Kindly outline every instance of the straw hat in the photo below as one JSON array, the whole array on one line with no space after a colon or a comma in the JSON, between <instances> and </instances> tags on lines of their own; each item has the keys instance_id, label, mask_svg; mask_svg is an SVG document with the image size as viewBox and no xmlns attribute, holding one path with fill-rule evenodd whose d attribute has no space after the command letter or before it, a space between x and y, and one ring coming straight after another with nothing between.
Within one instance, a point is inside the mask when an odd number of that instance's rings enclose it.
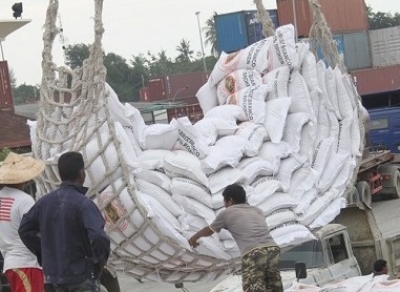
<instances>
[{"instance_id":1,"label":"straw hat","mask_svg":"<svg viewBox=\"0 0 400 292\"><path fill-rule=\"evenodd\" d=\"M0 184L18 184L22 183L27 182L37 177L45 169L45 164L41 161L33 158L20 155L10 152L4 161L2 166L0 168Z\"/></svg>"}]
</instances>

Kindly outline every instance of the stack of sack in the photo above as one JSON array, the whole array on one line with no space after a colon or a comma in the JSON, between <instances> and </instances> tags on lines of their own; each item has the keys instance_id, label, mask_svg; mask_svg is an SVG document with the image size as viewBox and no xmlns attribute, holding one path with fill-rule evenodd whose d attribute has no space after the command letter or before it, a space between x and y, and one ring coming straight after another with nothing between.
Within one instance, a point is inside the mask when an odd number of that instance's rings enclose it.
<instances>
[{"instance_id":1,"label":"stack of sack","mask_svg":"<svg viewBox=\"0 0 400 292\"><path fill-rule=\"evenodd\" d=\"M274 240L283 248L314 239L311 231L330 222L346 204L343 194L356 171L362 137L360 130L359 103L356 91L348 75L335 68L327 67L323 61L317 62L307 43L295 43L293 25L278 27L275 36L267 38L233 54L222 53L207 83L198 91L197 96L204 113L204 118L193 125L186 117L172 120L169 124L146 125L137 109L128 104L121 104L112 88L106 85L103 92L105 99L82 118L88 104L83 102L70 111L60 110L60 116L75 122L50 125L44 133L38 131L34 122L30 122L32 143L41 147L33 147L37 157L47 160L52 167L45 170L46 181L57 179L56 158L62 152L75 149L83 153L87 167L86 185L91 189L90 196L102 210L107 222L107 231L112 241L112 258L110 265L135 277L172 282L211 280L232 269L239 262L240 254L235 242L227 231L200 240L201 244L195 251L190 248L187 239L197 231L211 223L224 208L222 192L226 186L235 183L242 184L247 192L248 203L262 209Z\"/></svg>"},{"instance_id":2,"label":"stack of sack","mask_svg":"<svg viewBox=\"0 0 400 292\"><path fill-rule=\"evenodd\" d=\"M302 284L297 282L293 282L293 285L289 288L284 291L287 292L394 292L400 291L400 280L388 280L388 275L373 276L372 274L365 276L361 276L349 278L338 282L325 285L323 287L319 287L315 286Z\"/></svg>"}]
</instances>

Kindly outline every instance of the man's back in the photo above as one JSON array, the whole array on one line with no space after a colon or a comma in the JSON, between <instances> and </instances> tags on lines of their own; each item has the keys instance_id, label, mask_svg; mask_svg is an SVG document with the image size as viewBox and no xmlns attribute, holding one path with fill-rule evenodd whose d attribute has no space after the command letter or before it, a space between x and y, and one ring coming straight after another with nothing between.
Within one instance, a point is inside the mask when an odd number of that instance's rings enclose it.
<instances>
[{"instance_id":1,"label":"man's back","mask_svg":"<svg viewBox=\"0 0 400 292\"><path fill-rule=\"evenodd\" d=\"M82 188L69 184L63 184L60 188L50 193L39 200L29 213L25 215L21 224L20 233L21 237L26 245L35 249L35 243L29 240L30 234L35 228L32 229L30 225L36 222L38 230L40 233L40 245L42 264L46 277L46 281L57 284L69 283L79 283L96 271L96 265L102 266L106 262L109 252L109 241L104 231L104 221L100 212L93 202L86 197ZM27 237L23 236L27 233Z\"/></svg>"}]
</instances>

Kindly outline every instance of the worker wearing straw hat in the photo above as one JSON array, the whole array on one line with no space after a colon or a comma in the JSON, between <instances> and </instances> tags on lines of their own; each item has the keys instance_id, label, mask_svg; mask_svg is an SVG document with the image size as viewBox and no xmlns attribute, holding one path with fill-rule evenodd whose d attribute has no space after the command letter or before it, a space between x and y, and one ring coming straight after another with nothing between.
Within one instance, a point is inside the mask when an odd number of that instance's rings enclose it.
<instances>
[{"instance_id":1,"label":"worker wearing straw hat","mask_svg":"<svg viewBox=\"0 0 400 292\"><path fill-rule=\"evenodd\" d=\"M35 255L29 250L28 250L19 237L18 230L22 217L35 203L33 198L22 190L26 182L27 182L39 176L45 167L44 163L31 157L27 157L10 152L0 168L0 185L4 187L0 191L0 251L4 258L4 270L12 292L42 292L44 289L44 278L42 270Z\"/></svg>"}]
</instances>

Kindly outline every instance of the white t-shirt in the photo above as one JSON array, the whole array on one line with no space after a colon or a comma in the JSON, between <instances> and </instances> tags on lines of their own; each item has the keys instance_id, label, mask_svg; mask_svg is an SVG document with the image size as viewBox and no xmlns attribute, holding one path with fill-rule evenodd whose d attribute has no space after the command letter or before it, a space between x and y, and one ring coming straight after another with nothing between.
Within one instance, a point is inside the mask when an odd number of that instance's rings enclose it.
<instances>
[{"instance_id":1,"label":"white t-shirt","mask_svg":"<svg viewBox=\"0 0 400 292\"><path fill-rule=\"evenodd\" d=\"M0 192L0 250L4 260L4 264L3 271L16 268L40 268L36 257L32 252L28 250L19 237L18 230L21 221L24 214L27 213L34 204L34 199L29 195L17 189L5 187Z\"/></svg>"}]
</instances>

